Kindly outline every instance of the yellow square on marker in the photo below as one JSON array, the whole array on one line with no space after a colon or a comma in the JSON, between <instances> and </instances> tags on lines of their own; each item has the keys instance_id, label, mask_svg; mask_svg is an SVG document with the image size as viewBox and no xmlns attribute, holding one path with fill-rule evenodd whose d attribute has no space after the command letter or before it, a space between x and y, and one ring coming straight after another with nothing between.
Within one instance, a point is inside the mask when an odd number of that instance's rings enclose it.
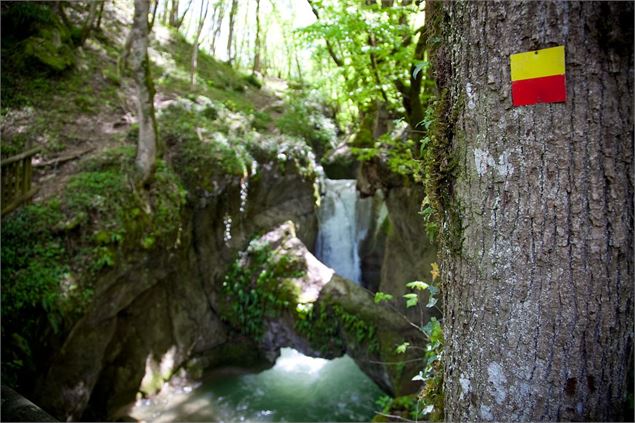
<instances>
[{"instance_id":1,"label":"yellow square on marker","mask_svg":"<svg viewBox=\"0 0 635 423\"><path fill-rule=\"evenodd\" d=\"M512 99L513 106L525 106L540 103L566 102L565 57L565 50L564 45L550 48L514 54L510 56Z\"/></svg>"},{"instance_id":2,"label":"yellow square on marker","mask_svg":"<svg viewBox=\"0 0 635 423\"><path fill-rule=\"evenodd\" d=\"M511 80L515 81L542 77L565 74L565 52L564 45L550 48L514 54L510 55L511 73Z\"/></svg>"}]
</instances>

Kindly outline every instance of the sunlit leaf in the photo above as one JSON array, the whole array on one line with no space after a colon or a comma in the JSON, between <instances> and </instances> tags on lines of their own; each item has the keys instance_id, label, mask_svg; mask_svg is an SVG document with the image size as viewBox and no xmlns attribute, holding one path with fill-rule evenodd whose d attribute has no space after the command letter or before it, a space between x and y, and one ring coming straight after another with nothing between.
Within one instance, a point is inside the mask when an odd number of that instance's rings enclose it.
<instances>
[{"instance_id":1,"label":"sunlit leaf","mask_svg":"<svg viewBox=\"0 0 635 423\"><path fill-rule=\"evenodd\" d=\"M376 292L374 299L375 303L378 304L383 301L389 301L393 299L393 296L390 294L385 293L381 292Z\"/></svg>"},{"instance_id":2,"label":"sunlit leaf","mask_svg":"<svg viewBox=\"0 0 635 423\"><path fill-rule=\"evenodd\" d=\"M404 342L396 347L395 351L397 354L401 354L405 353L410 344L409 342Z\"/></svg>"},{"instance_id":3,"label":"sunlit leaf","mask_svg":"<svg viewBox=\"0 0 635 423\"><path fill-rule=\"evenodd\" d=\"M417 290L421 290L422 291L428 289L429 285L427 283L420 281L414 281L406 284L407 287L411 289Z\"/></svg>"},{"instance_id":4,"label":"sunlit leaf","mask_svg":"<svg viewBox=\"0 0 635 423\"><path fill-rule=\"evenodd\" d=\"M418 299L419 301L418 295L413 293L409 293L404 295L404 298L406 298L406 305L408 308L416 306L418 303Z\"/></svg>"},{"instance_id":5,"label":"sunlit leaf","mask_svg":"<svg viewBox=\"0 0 635 423\"><path fill-rule=\"evenodd\" d=\"M431 272L432 280L434 281L440 276L440 272L439 265L435 262L431 264Z\"/></svg>"}]
</instances>

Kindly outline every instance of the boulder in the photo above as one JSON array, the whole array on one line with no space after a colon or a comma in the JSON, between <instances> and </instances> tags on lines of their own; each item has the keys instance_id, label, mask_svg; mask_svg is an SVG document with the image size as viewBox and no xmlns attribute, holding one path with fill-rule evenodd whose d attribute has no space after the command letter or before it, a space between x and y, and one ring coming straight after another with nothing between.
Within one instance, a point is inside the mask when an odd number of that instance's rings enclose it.
<instances>
[{"instance_id":1,"label":"boulder","mask_svg":"<svg viewBox=\"0 0 635 423\"><path fill-rule=\"evenodd\" d=\"M371 293L357 284L338 275L314 257L296 236L293 222L286 222L251 243L241 256L234 273L226 280L226 289L221 304L232 305L219 309L237 330L247 332L258 340L259 347L272 363L284 347L291 347L309 356L332 358L346 354L352 357L361 369L387 393L399 395L412 392L418 387L410 380L423 365L420 354L412 351L402 355L395 353L396 346L404 342L421 345L425 343L424 335L401 314L382 304L376 304ZM275 278L270 281L266 277L274 273ZM281 297L285 299L284 304L276 301ZM278 298L271 298L270 294L276 294Z\"/></svg>"}]
</instances>

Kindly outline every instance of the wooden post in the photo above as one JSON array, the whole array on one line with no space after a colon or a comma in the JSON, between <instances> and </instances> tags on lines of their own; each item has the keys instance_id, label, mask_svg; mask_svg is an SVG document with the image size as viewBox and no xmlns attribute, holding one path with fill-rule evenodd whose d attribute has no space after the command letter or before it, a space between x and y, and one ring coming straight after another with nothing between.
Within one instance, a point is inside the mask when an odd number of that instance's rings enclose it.
<instances>
[{"instance_id":1,"label":"wooden post","mask_svg":"<svg viewBox=\"0 0 635 423\"><path fill-rule=\"evenodd\" d=\"M24 152L1 161L2 175L2 206L1 215L4 216L35 195L37 189L31 189L32 171L32 166L31 161L33 156L39 152L40 148L33 148Z\"/></svg>"}]
</instances>

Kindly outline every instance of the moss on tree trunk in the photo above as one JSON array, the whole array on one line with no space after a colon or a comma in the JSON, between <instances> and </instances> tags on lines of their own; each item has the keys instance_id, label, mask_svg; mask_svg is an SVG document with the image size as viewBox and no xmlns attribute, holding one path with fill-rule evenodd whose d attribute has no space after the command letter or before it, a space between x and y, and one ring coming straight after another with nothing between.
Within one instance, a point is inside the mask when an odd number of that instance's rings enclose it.
<instances>
[{"instance_id":1,"label":"moss on tree trunk","mask_svg":"<svg viewBox=\"0 0 635 423\"><path fill-rule=\"evenodd\" d=\"M455 118L444 121L447 157L457 161L452 188L436 196L441 205L461 204L457 220L444 214L446 231L462 230L458 244L445 248L442 268L445 311L446 366L445 370L446 416L447 420L620 420L627 387L627 368L632 349L633 323L633 96L633 3L533 2L522 3L448 2L438 9L443 47L437 49L437 78L441 91L447 90L448 110L459 110ZM566 51L567 102L512 108L509 54L564 44Z\"/></svg>"}]
</instances>

